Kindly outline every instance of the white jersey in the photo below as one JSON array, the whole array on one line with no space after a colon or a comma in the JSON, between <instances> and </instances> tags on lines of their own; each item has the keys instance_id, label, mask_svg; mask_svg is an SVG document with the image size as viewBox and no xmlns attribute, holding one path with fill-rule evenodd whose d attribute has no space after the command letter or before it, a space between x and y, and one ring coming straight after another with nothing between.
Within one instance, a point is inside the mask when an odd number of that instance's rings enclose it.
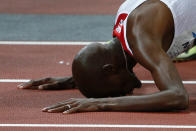
<instances>
[{"instance_id":1,"label":"white jersey","mask_svg":"<svg viewBox=\"0 0 196 131\"><path fill-rule=\"evenodd\" d=\"M196 7L196 0L159 0L162 1L169 8L173 16L174 22L175 32L173 41L167 53L172 59L181 53L187 50L193 46L193 41L196 37L196 15L195 11ZM115 20L115 24L113 32L113 37L118 37L125 51L127 51L129 54L134 55L133 54L129 46L126 36L126 28L128 15L136 8L147 0L126 0L120 7L117 13L116 19Z\"/></svg>"}]
</instances>

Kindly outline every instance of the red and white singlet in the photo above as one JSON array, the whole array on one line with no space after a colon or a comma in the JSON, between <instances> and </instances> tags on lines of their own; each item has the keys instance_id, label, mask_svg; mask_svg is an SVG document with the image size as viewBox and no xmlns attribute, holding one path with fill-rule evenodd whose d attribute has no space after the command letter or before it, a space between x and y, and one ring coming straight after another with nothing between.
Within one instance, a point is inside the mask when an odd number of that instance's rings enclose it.
<instances>
[{"instance_id":1,"label":"red and white singlet","mask_svg":"<svg viewBox=\"0 0 196 131\"><path fill-rule=\"evenodd\" d=\"M175 32L173 41L167 53L168 54L170 58L174 58L181 53L187 50L193 46L193 41L196 37L196 15L195 11L196 7L196 1L194 0L159 0L161 1L168 6L173 16L175 27ZM127 40L126 33L127 27L126 29L127 23L127 19L129 14L140 5L146 1L148 0L126 0L120 7L117 13L115 21L115 25L113 31L113 37L118 37L118 38L121 42L123 49L131 55L134 55L129 45Z\"/></svg>"}]
</instances>

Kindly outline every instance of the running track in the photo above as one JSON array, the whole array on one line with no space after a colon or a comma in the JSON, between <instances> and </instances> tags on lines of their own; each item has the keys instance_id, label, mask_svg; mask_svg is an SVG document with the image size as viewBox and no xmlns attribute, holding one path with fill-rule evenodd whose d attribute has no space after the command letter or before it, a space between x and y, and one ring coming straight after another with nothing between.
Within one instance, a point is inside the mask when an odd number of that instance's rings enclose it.
<instances>
[{"instance_id":1,"label":"running track","mask_svg":"<svg viewBox=\"0 0 196 131\"><path fill-rule=\"evenodd\" d=\"M83 97L77 90L57 91L20 90L15 87L20 83L0 82L0 101L1 99L0 108L0 115L1 113L0 122L0 130L8 131L9 130L47 130L49 129L54 130L101 130L109 130L113 131L120 130L130 130L131 127L135 130L148 130L152 131L161 128L158 130L195 130L196 116L196 97L195 84L184 84L190 95L190 109L180 112L160 112L156 113L134 112L99 112L81 113L66 115L59 113L50 114L41 112L42 108L60 101L71 98L78 98ZM0 79L22 79L37 78L49 76L67 76L71 75L71 65L66 63L71 63L74 56L83 45L0 45L0 69L2 72L0 75ZM195 61L191 62L176 64L184 81L196 81L194 77L196 74L194 70L193 70L196 65ZM135 91L135 95L138 95L156 92L155 84L143 84L143 88ZM141 80L152 80L148 72L138 65L135 69ZM34 124L49 124L47 125L32 125ZM60 61L64 61L64 63L59 63ZM12 124L10 125L1 125L3 124ZM140 127L142 124L145 128ZM169 128L166 126L170 125Z\"/></svg>"},{"instance_id":2,"label":"running track","mask_svg":"<svg viewBox=\"0 0 196 131\"><path fill-rule=\"evenodd\" d=\"M195 84L184 84L190 95L190 108L187 110L179 112L100 112L80 113L65 115L58 113L50 114L41 112L42 108L60 101L71 98L79 98L83 97L77 90L57 91L20 90L15 87L20 83L11 82L7 82L4 80L21 80L34 79L42 77L51 76L55 77L71 75L71 63L74 56L83 45L59 45L39 45L43 42L34 42L38 45L23 45L27 42L19 42L19 45L14 45L7 42L0 42L0 68L1 72L0 77L0 130L5 131L15 130L36 131L50 130L63 131L67 130L72 131L80 130L93 131L103 130L117 131L121 130L148 131L162 130L183 131L193 131L196 127L196 93ZM89 14L93 15L98 14L115 14L118 7L123 0L109 0L105 1L101 0L97 1L93 0L85 0L85 2L81 2L81 0L49 0L46 2L38 0L22 0L18 1L8 0L0 0L0 13L7 14L66 14L80 14L84 15ZM181 76L184 81L196 81L196 71L195 73L196 61L176 64ZM134 91L134 95L139 95L151 93L157 91L154 84L143 84L142 88ZM141 80L152 80L150 74L143 68L137 65L135 71ZM71 42L67 42L65 43L72 44Z\"/></svg>"}]
</instances>

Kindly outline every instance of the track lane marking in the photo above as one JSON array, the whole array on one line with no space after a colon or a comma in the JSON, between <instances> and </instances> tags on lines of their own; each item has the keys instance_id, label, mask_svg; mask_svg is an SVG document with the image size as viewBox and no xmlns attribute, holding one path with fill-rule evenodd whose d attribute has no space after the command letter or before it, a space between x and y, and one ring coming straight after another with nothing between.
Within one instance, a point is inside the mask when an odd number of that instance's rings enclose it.
<instances>
[{"instance_id":1,"label":"track lane marking","mask_svg":"<svg viewBox=\"0 0 196 131\"><path fill-rule=\"evenodd\" d=\"M98 124L0 124L0 127L73 127L77 128L82 127L87 128L85 127L94 128L172 128L191 129L196 129L196 126L194 125L116 125ZM0 41L0 45L87 45L91 43L93 42L84 42L74 41L76 42L70 41ZM27 82L31 79L0 79L0 83L14 83ZM140 81L144 84L154 84L154 81L146 80L142 80ZM196 81L183 81L184 84L196 84ZM101 42L99 43L103 43L105 42Z\"/></svg>"},{"instance_id":2,"label":"track lane marking","mask_svg":"<svg viewBox=\"0 0 196 131\"><path fill-rule=\"evenodd\" d=\"M82 42L78 41L0 41L0 45L87 45L93 42L94 41L89 42L81 41ZM14 83L23 82L27 82L30 80L24 79L0 79L1 84L2 83L5 82L9 82L9 83L13 82ZM144 84L154 84L154 81L146 80L142 80L140 81ZM183 84L196 84L196 81L183 81ZM105 42L99 41L97 42L103 43Z\"/></svg>"},{"instance_id":3,"label":"track lane marking","mask_svg":"<svg viewBox=\"0 0 196 131\"><path fill-rule=\"evenodd\" d=\"M0 83L13 83L26 82L30 81L30 79L0 79ZM140 81L144 84L154 84L154 81L148 80L142 80ZM196 81L183 81L183 84L196 84Z\"/></svg>"},{"instance_id":4,"label":"track lane marking","mask_svg":"<svg viewBox=\"0 0 196 131\"><path fill-rule=\"evenodd\" d=\"M80 127L89 128L172 128L189 129L196 129L196 126L194 125L125 125L115 124L117 125L113 124L0 124L0 127L67 127L82 128Z\"/></svg>"},{"instance_id":5,"label":"track lane marking","mask_svg":"<svg viewBox=\"0 0 196 131\"><path fill-rule=\"evenodd\" d=\"M96 42L96 41L87 41L89 42L85 41L0 41L0 45L88 45L88 44ZM102 43L106 43L102 41L97 41L97 42Z\"/></svg>"}]
</instances>

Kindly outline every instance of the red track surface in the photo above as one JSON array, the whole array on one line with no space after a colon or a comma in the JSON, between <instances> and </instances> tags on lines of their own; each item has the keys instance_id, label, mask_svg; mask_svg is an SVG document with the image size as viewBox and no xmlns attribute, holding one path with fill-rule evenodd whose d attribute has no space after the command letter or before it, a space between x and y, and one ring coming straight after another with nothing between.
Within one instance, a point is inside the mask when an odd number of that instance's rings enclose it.
<instances>
[{"instance_id":1,"label":"red track surface","mask_svg":"<svg viewBox=\"0 0 196 131\"><path fill-rule=\"evenodd\" d=\"M196 121L196 92L195 85L185 85L190 95L190 107L188 110L180 112L164 112L166 113L159 112L155 113L135 112L99 112L81 113L66 115L60 113L54 114L40 112L43 107L44 107L66 99L78 97L83 97L77 90L57 91L20 90L16 88L17 83L0 83L0 124L15 124L13 123L22 124L62 124L114 124L147 125L195 125ZM49 76L66 76L71 75L71 65L59 64L59 61L71 62L74 56L82 46L23 46L19 45L15 46L11 45L0 45L0 68L1 72L0 77L2 79L22 79L37 78ZM196 61L177 64L179 70L183 80L195 80L196 73L194 69L196 66ZM113 131L120 130L131 130L127 128L55 128L50 128L50 130L90 130L109 130ZM157 91L154 85L144 84L142 89L136 90L134 94L138 95L145 94ZM140 78L143 80L151 80L149 73L138 65L135 70ZM48 128L38 128L0 127L0 130L6 131L15 130L25 130L30 131L34 130L39 131L44 130L48 130ZM142 129L136 128L133 130L144 130L146 131L163 130L167 129ZM186 130L192 130L190 129L170 129L175 131Z\"/></svg>"},{"instance_id":2,"label":"red track surface","mask_svg":"<svg viewBox=\"0 0 196 131\"><path fill-rule=\"evenodd\" d=\"M83 97L77 90L57 91L20 90L15 87L20 83L0 83L0 124L113 124L146 125L196 125L196 85L185 85L190 95L190 107L188 110L180 112L159 112L155 113L135 112L100 112L80 113L65 115L58 113L51 114L41 112L41 109L44 107L66 99L78 97ZM22 79L37 78L49 76L67 76L71 75L71 65L66 65L67 62L71 63L74 55L82 46L26 46L0 45L0 79ZM115 14L119 6L124 0L46 0L0 0L0 13L27 14L107 14ZM34 131L32 130L41 131L45 130L50 131L67 131L65 130L74 131L78 130L93 131L101 131L99 130L108 131L120 131L118 130L128 131L132 130L137 131L153 131L157 130L161 131L165 130L180 131L193 131L196 129L161 129L125 128L55 128L21 127L0 127L0 131ZM192 80L196 81L196 73L195 69L196 65L196 61L177 64L179 70L183 80ZM138 95L150 93L157 91L154 85L144 84L142 89L136 90L134 94ZM135 70L140 79L145 80L151 80L151 77L148 72L138 65ZM58 63L64 59L65 64L60 64Z\"/></svg>"}]
</instances>

